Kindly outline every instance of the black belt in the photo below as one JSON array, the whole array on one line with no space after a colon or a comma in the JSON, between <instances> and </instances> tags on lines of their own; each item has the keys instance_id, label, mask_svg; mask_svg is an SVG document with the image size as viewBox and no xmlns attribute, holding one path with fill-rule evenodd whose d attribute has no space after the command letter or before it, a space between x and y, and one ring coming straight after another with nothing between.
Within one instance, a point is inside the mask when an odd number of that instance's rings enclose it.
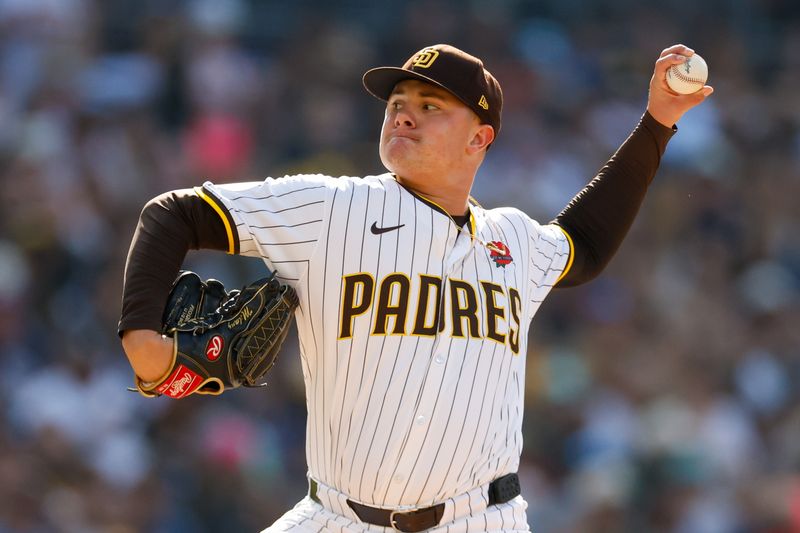
<instances>
[{"instance_id":1,"label":"black belt","mask_svg":"<svg viewBox=\"0 0 800 533\"><path fill-rule=\"evenodd\" d=\"M389 527L402 532L413 533L424 531L438 526L444 512L445 503L441 503L430 507L418 509L411 511L398 511L367 506L348 499L347 504L352 509L362 522L385 527ZM489 506L507 502L514 498L521 493L518 475L514 472L496 479L490 483L488 492ZM317 495L318 484L314 479L309 478L310 482L309 496L317 503L321 503Z\"/></svg>"}]
</instances>

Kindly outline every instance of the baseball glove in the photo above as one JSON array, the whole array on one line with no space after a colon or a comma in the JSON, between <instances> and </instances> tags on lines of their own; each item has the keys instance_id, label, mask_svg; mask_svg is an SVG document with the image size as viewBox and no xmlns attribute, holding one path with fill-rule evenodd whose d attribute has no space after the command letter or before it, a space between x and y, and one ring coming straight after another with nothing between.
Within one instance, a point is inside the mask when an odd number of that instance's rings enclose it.
<instances>
[{"instance_id":1,"label":"baseball glove","mask_svg":"<svg viewBox=\"0 0 800 533\"><path fill-rule=\"evenodd\" d=\"M149 383L135 378L137 390L147 397L164 395L180 399L195 393L218 395L230 388L261 386L263 377L273 365L288 331L290 320L298 303L296 292L290 286L282 284L273 275L258 280L238 290L226 292L222 283L214 279L203 281L196 273L185 271L179 274L170 292L164 312L162 333L173 338L174 346L172 363L169 370L161 380Z\"/></svg>"}]
</instances>

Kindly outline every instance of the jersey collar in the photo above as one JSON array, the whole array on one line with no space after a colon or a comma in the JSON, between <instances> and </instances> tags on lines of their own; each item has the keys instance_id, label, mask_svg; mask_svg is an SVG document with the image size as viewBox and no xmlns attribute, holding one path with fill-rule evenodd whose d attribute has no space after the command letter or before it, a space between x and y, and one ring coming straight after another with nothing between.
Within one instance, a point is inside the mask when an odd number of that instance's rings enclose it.
<instances>
[{"instance_id":1,"label":"jersey collar","mask_svg":"<svg viewBox=\"0 0 800 533\"><path fill-rule=\"evenodd\" d=\"M398 185L418 200L447 217L458 230L460 227L449 213L436 202L416 192L405 186L397 180L397 175L391 174L392 177ZM470 235L474 240L476 233L476 220L474 211L474 207L481 207L479 203L471 196L469 196L468 201L469 202L468 209L469 218L467 226L468 225Z\"/></svg>"}]
</instances>

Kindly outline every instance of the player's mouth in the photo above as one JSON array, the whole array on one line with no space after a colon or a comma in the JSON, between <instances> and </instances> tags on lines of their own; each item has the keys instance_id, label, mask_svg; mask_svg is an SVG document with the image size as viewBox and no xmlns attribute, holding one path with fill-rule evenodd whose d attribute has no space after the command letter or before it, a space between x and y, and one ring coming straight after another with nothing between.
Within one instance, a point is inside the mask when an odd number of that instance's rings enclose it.
<instances>
[{"instance_id":1,"label":"player's mouth","mask_svg":"<svg viewBox=\"0 0 800 533\"><path fill-rule=\"evenodd\" d=\"M404 139L416 142L420 140L418 137L402 132L396 132L389 135L387 140L391 141L395 139Z\"/></svg>"}]
</instances>

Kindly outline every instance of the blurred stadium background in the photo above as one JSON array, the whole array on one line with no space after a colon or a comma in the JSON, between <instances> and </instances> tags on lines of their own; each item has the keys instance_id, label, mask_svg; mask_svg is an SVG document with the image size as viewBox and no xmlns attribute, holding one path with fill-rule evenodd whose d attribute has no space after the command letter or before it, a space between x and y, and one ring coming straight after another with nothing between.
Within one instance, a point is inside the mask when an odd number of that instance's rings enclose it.
<instances>
[{"instance_id":1,"label":"blurred stadium background","mask_svg":"<svg viewBox=\"0 0 800 533\"><path fill-rule=\"evenodd\" d=\"M219 399L147 400L127 391L132 375L116 336L124 260L139 211L146 200L162 191L214 181L242 181L299 172L362 175L381 172L376 148L383 106L361 89L360 76L370 66L399 63L422 46L447 41L482 57L505 88L504 129L480 173L473 194L484 206L516 205L541 221L549 221L607 159L643 113L653 61L665 46L682 41L707 58L716 94L684 117L631 234L606 272L589 286L552 293L532 326L521 476L534 532L800 533L800 217L800 5L795 0L677 1L596 0L263 1L249 0L0 0L0 304L0 532L195 532L260 531L301 498L306 490L304 448L305 403L296 342L290 339L266 390L232 392ZM264 271L260 262L204 252L190 254L188 267L236 286Z\"/></svg>"}]
</instances>

